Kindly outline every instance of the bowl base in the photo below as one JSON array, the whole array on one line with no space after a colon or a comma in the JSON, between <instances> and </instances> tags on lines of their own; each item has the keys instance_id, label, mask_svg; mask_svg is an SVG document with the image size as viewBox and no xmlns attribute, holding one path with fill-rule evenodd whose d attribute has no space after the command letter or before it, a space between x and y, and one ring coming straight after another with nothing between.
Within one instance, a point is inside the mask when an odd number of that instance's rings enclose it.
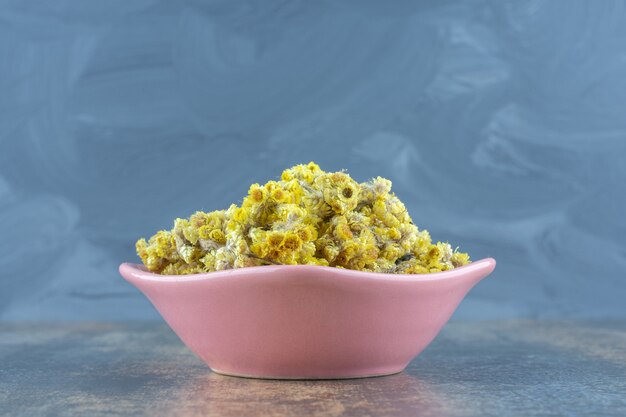
<instances>
[{"instance_id":1,"label":"bowl base","mask_svg":"<svg viewBox=\"0 0 626 417\"><path fill-rule=\"evenodd\" d=\"M231 377L235 377L253 379L282 380L331 380L350 379L369 378L380 377L398 374L404 371L404 368L389 372L369 374L360 374L341 376L288 376L254 375L242 374L234 372L222 371L217 369L211 368L212 372L222 375Z\"/></svg>"}]
</instances>

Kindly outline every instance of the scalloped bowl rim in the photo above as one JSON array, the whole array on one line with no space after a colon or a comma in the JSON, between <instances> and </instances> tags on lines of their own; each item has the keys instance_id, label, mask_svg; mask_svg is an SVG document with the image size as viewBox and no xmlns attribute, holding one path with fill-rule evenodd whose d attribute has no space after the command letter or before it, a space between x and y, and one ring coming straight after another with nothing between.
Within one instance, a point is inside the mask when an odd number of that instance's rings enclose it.
<instances>
[{"instance_id":1,"label":"scalloped bowl rim","mask_svg":"<svg viewBox=\"0 0 626 417\"><path fill-rule=\"evenodd\" d=\"M186 282L217 279L237 275L245 275L250 274L258 278L259 275L271 274L279 270L308 271L316 271L336 274L342 278L353 278L378 281L387 281L392 280L404 282L423 282L442 281L456 278L477 270L489 270L488 274L495 269L496 263L495 258L487 257L470 263L466 265L445 271L423 274L397 274L354 270L318 265L270 265L238 268L198 274L164 275L148 271L144 265L126 262L119 266L119 271L126 270L135 277L143 280L163 282Z\"/></svg>"}]
</instances>

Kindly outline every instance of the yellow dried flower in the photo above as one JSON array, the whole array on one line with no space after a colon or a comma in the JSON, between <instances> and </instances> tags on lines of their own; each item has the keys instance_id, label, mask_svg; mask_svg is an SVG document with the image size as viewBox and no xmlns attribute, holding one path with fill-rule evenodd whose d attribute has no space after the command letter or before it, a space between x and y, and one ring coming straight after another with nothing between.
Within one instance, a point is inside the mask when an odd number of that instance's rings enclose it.
<instances>
[{"instance_id":1,"label":"yellow dried flower","mask_svg":"<svg viewBox=\"0 0 626 417\"><path fill-rule=\"evenodd\" d=\"M470 262L469 255L466 253L454 252L451 257L451 261L454 267L458 267L466 264Z\"/></svg>"},{"instance_id":2,"label":"yellow dried flower","mask_svg":"<svg viewBox=\"0 0 626 417\"><path fill-rule=\"evenodd\" d=\"M249 210L248 210L244 208L238 208L234 211L232 219L237 222L242 224L247 222L247 220L249 216Z\"/></svg>"},{"instance_id":3,"label":"yellow dried flower","mask_svg":"<svg viewBox=\"0 0 626 417\"><path fill-rule=\"evenodd\" d=\"M267 197L267 193L265 189L258 184L254 184L250 187L249 191L249 195L250 201L254 203L259 204L265 201Z\"/></svg>"},{"instance_id":4,"label":"yellow dried flower","mask_svg":"<svg viewBox=\"0 0 626 417\"><path fill-rule=\"evenodd\" d=\"M268 237L268 242L269 246L273 248L277 248L281 246L284 240L284 234L280 232L272 232Z\"/></svg>"},{"instance_id":5,"label":"yellow dried flower","mask_svg":"<svg viewBox=\"0 0 626 417\"><path fill-rule=\"evenodd\" d=\"M265 242L256 242L258 243L253 243L250 247L251 252L255 255L260 258L265 258L267 255L269 251L269 245Z\"/></svg>"},{"instance_id":6,"label":"yellow dried flower","mask_svg":"<svg viewBox=\"0 0 626 417\"><path fill-rule=\"evenodd\" d=\"M342 214L355 209L358 203L359 185L348 175L342 172L320 174L315 180L314 187L322 192L324 202L337 214Z\"/></svg>"},{"instance_id":7,"label":"yellow dried flower","mask_svg":"<svg viewBox=\"0 0 626 417\"><path fill-rule=\"evenodd\" d=\"M337 239L341 240L345 240L353 238L353 234L349 226L345 220L344 218L344 222L339 222L336 226L334 230L334 235Z\"/></svg>"},{"instance_id":8,"label":"yellow dried flower","mask_svg":"<svg viewBox=\"0 0 626 417\"><path fill-rule=\"evenodd\" d=\"M213 229L209 234L208 238L218 243L222 244L226 243L226 237L222 230L218 229Z\"/></svg>"},{"instance_id":9,"label":"yellow dried flower","mask_svg":"<svg viewBox=\"0 0 626 417\"><path fill-rule=\"evenodd\" d=\"M198 235L200 239L208 239L210 238L210 234L214 229L211 227L207 225L202 225L198 230Z\"/></svg>"},{"instance_id":10,"label":"yellow dried flower","mask_svg":"<svg viewBox=\"0 0 626 417\"><path fill-rule=\"evenodd\" d=\"M297 233L300 239L305 242L308 242L316 239L317 235L317 233L315 229L312 225L306 225L301 229L297 231Z\"/></svg>"},{"instance_id":11,"label":"yellow dried flower","mask_svg":"<svg viewBox=\"0 0 626 417\"><path fill-rule=\"evenodd\" d=\"M280 188L276 188L272 190L271 195L272 200L277 203L286 203L290 202L291 198L291 196L282 189Z\"/></svg>"},{"instance_id":12,"label":"yellow dried flower","mask_svg":"<svg viewBox=\"0 0 626 417\"><path fill-rule=\"evenodd\" d=\"M282 244L287 249L291 251L295 251L299 249L302 245L302 241L297 234L293 233L288 233L285 237Z\"/></svg>"}]
</instances>

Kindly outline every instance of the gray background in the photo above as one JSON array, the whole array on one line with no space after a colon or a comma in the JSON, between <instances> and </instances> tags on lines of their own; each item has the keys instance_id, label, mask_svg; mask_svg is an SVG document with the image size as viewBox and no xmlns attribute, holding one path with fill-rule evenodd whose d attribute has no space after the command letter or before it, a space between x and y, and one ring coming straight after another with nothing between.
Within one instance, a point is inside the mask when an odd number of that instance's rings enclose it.
<instances>
[{"instance_id":1,"label":"gray background","mask_svg":"<svg viewBox=\"0 0 626 417\"><path fill-rule=\"evenodd\" d=\"M499 262L495 273L472 291L454 318L519 317L626 316L625 164L626 148L626 3L606 1L479 1L335 2L261 1L186 2L137 0L87 1L26 1L0 2L0 319L133 319L158 317L148 302L116 273L120 261L136 261L133 242L198 209L214 210L240 200L250 183L275 179L286 166L315 160L326 170L347 169L358 181L379 175L389 178L417 224L430 230L434 238L458 244L476 259L493 255Z\"/></svg>"}]
</instances>

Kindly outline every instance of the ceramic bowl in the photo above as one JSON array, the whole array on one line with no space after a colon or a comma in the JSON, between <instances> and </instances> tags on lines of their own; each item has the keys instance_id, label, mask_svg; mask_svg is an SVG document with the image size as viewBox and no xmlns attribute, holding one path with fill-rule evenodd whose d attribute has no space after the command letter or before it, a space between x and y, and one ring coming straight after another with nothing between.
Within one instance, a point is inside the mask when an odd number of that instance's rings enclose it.
<instances>
[{"instance_id":1,"label":"ceramic bowl","mask_svg":"<svg viewBox=\"0 0 626 417\"><path fill-rule=\"evenodd\" d=\"M136 264L124 263L119 268L121 275L145 294L179 338L215 372L238 376L283 379L327 379L378 376L401 372L436 336L468 291L495 268L495 259L487 258L450 271L421 275L401 275L364 272L322 266L290 265L251 267L194 275L170 276L155 274Z\"/></svg>"}]
</instances>

